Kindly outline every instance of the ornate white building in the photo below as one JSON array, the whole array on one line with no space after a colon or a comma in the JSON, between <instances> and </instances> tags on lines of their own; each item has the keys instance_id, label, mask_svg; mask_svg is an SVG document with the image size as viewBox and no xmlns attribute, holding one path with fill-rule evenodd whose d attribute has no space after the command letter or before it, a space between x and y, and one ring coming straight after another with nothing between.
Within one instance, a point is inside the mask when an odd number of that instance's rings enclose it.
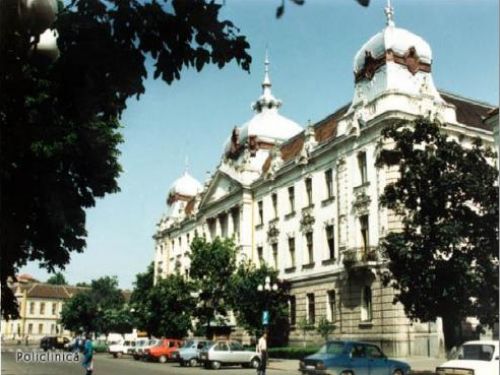
<instances>
[{"instance_id":1,"label":"ornate white building","mask_svg":"<svg viewBox=\"0 0 500 375\"><path fill-rule=\"evenodd\" d=\"M292 327L291 340L301 340L301 333L293 327L304 317L314 324L324 315L335 324L334 336L375 341L390 355L437 355L442 349L442 331L439 323L427 324L413 323L407 319L400 304L392 304L394 291L380 282L380 271L384 263L377 249L380 239L401 225L398 218L379 205L379 197L387 183L397 178L397 170L377 169L374 164L378 150L381 129L389 124L422 116L438 120L445 124L447 133L465 143L470 143L474 137L481 137L487 145L493 143L492 128L481 119L494 109L489 105L436 90L432 75L432 52L428 43L420 37L394 25L392 7L386 7L387 24L384 29L372 37L363 45L354 58L354 93L352 101L317 123L303 127L278 113L282 103L272 95L267 56L261 95L253 105L254 115L247 123L233 129L226 142L220 164L203 186L187 173L175 182L169 192L167 202L169 211L160 221L156 230L155 275L160 277L176 271L187 272L189 268L189 243L196 236L217 237L234 237L239 249L239 257L250 259L257 264L265 262L279 270L280 277L291 282L290 319Z\"/></svg>"}]
</instances>

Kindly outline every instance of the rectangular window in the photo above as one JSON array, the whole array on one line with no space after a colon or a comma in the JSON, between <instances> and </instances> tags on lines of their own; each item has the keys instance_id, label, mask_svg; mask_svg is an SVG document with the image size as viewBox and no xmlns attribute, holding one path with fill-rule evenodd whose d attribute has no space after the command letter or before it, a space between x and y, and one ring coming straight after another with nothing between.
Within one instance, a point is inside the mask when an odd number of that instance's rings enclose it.
<instances>
[{"instance_id":1,"label":"rectangular window","mask_svg":"<svg viewBox=\"0 0 500 375\"><path fill-rule=\"evenodd\" d=\"M358 161L358 166L360 175L361 183L361 184L365 184L368 180L367 179L367 166L366 153L364 152L360 152L357 157Z\"/></svg>"},{"instance_id":2,"label":"rectangular window","mask_svg":"<svg viewBox=\"0 0 500 375\"><path fill-rule=\"evenodd\" d=\"M189 247L190 241L190 234L189 233L186 235L187 239L187 244Z\"/></svg>"},{"instance_id":3,"label":"rectangular window","mask_svg":"<svg viewBox=\"0 0 500 375\"><path fill-rule=\"evenodd\" d=\"M309 324L315 324L315 298L314 293L309 293L311 294L307 294L306 298L307 302L307 320Z\"/></svg>"},{"instance_id":4,"label":"rectangular window","mask_svg":"<svg viewBox=\"0 0 500 375\"><path fill-rule=\"evenodd\" d=\"M228 225L227 221L228 219L226 214L224 214L219 216L219 220L221 231L221 237L226 238L228 237Z\"/></svg>"},{"instance_id":5,"label":"rectangular window","mask_svg":"<svg viewBox=\"0 0 500 375\"><path fill-rule=\"evenodd\" d=\"M327 195L327 199L333 197L333 186L332 169L329 169L325 171L325 179Z\"/></svg>"},{"instance_id":6,"label":"rectangular window","mask_svg":"<svg viewBox=\"0 0 500 375\"><path fill-rule=\"evenodd\" d=\"M307 200L307 206L311 206L313 201L312 194L312 179L310 178L306 178L305 180L305 184Z\"/></svg>"},{"instance_id":7,"label":"rectangular window","mask_svg":"<svg viewBox=\"0 0 500 375\"><path fill-rule=\"evenodd\" d=\"M57 303L52 303L52 315L56 315L57 305Z\"/></svg>"},{"instance_id":8,"label":"rectangular window","mask_svg":"<svg viewBox=\"0 0 500 375\"><path fill-rule=\"evenodd\" d=\"M263 208L263 203L264 202L260 201L258 203L258 224L261 225L262 225L264 221Z\"/></svg>"},{"instance_id":9,"label":"rectangular window","mask_svg":"<svg viewBox=\"0 0 500 375\"><path fill-rule=\"evenodd\" d=\"M41 334L43 333L43 323L40 323L38 326L38 333Z\"/></svg>"},{"instance_id":10,"label":"rectangular window","mask_svg":"<svg viewBox=\"0 0 500 375\"><path fill-rule=\"evenodd\" d=\"M289 209L289 212L292 213L295 211L295 196L294 187L292 186L288 188Z\"/></svg>"},{"instance_id":11,"label":"rectangular window","mask_svg":"<svg viewBox=\"0 0 500 375\"><path fill-rule=\"evenodd\" d=\"M274 218L278 218L278 198L276 193L273 193L271 197L272 198L272 202Z\"/></svg>"},{"instance_id":12,"label":"rectangular window","mask_svg":"<svg viewBox=\"0 0 500 375\"><path fill-rule=\"evenodd\" d=\"M278 244L273 242L272 247L273 265L276 270L278 269Z\"/></svg>"},{"instance_id":13,"label":"rectangular window","mask_svg":"<svg viewBox=\"0 0 500 375\"><path fill-rule=\"evenodd\" d=\"M363 253L363 254L367 254L369 247L369 224L368 215L364 215L359 218L360 223L361 245L361 249Z\"/></svg>"},{"instance_id":14,"label":"rectangular window","mask_svg":"<svg viewBox=\"0 0 500 375\"><path fill-rule=\"evenodd\" d=\"M335 252L334 233L334 226L332 225L327 225L325 228L327 242L329 254L329 259L335 259Z\"/></svg>"},{"instance_id":15,"label":"rectangular window","mask_svg":"<svg viewBox=\"0 0 500 375\"><path fill-rule=\"evenodd\" d=\"M51 334L55 334L55 324L51 324Z\"/></svg>"},{"instance_id":16,"label":"rectangular window","mask_svg":"<svg viewBox=\"0 0 500 375\"><path fill-rule=\"evenodd\" d=\"M366 286L362 288L361 299L362 297L361 306L361 321L371 321L372 319L372 292L370 286Z\"/></svg>"},{"instance_id":17,"label":"rectangular window","mask_svg":"<svg viewBox=\"0 0 500 375\"><path fill-rule=\"evenodd\" d=\"M295 267L295 238L289 238L288 240L288 244L290 259L290 267Z\"/></svg>"},{"instance_id":18,"label":"rectangular window","mask_svg":"<svg viewBox=\"0 0 500 375\"><path fill-rule=\"evenodd\" d=\"M40 315L44 315L45 313L45 304L46 303L42 302L40 304Z\"/></svg>"},{"instance_id":19,"label":"rectangular window","mask_svg":"<svg viewBox=\"0 0 500 375\"><path fill-rule=\"evenodd\" d=\"M289 299L290 317L290 325L292 325L292 326L296 324L296 300L295 296L290 296Z\"/></svg>"},{"instance_id":20,"label":"rectangular window","mask_svg":"<svg viewBox=\"0 0 500 375\"><path fill-rule=\"evenodd\" d=\"M260 246L258 247L257 248L257 253L259 265L263 265L264 264L263 253L263 248L264 247Z\"/></svg>"},{"instance_id":21,"label":"rectangular window","mask_svg":"<svg viewBox=\"0 0 500 375\"><path fill-rule=\"evenodd\" d=\"M306 241L308 260L308 264L313 263L314 259L313 254L313 234L312 232L308 232L307 234L306 232Z\"/></svg>"},{"instance_id":22,"label":"rectangular window","mask_svg":"<svg viewBox=\"0 0 500 375\"><path fill-rule=\"evenodd\" d=\"M336 300L336 294L334 290L332 290L327 292L327 319L331 322L336 322L337 318L336 309L337 309Z\"/></svg>"},{"instance_id":23,"label":"rectangular window","mask_svg":"<svg viewBox=\"0 0 500 375\"><path fill-rule=\"evenodd\" d=\"M28 325L28 334L32 334L33 332L33 325L34 324L30 323Z\"/></svg>"},{"instance_id":24,"label":"rectangular window","mask_svg":"<svg viewBox=\"0 0 500 375\"><path fill-rule=\"evenodd\" d=\"M30 302L29 312L32 316L34 313L35 308L35 304L34 302Z\"/></svg>"}]
</instances>

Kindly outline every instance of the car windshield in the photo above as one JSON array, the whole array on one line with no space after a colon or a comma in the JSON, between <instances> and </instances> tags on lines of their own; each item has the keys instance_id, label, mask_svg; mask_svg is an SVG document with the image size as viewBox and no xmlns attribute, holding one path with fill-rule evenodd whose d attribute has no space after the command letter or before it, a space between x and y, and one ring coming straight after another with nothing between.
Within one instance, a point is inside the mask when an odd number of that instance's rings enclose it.
<instances>
[{"instance_id":1,"label":"car windshield","mask_svg":"<svg viewBox=\"0 0 500 375\"><path fill-rule=\"evenodd\" d=\"M189 348L193 345L193 341L189 340L191 341L186 341L184 345L183 344L182 348Z\"/></svg>"},{"instance_id":2,"label":"car windshield","mask_svg":"<svg viewBox=\"0 0 500 375\"><path fill-rule=\"evenodd\" d=\"M485 344L481 344L471 344L463 345L460 349L458 353L458 359L471 360L491 361L495 349L493 345Z\"/></svg>"},{"instance_id":3,"label":"car windshield","mask_svg":"<svg viewBox=\"0 0 500 375\"><path fill-rule=\"evenodd\" d=\"M157 345L159 340L155 339L151 339L149 342L149 345Z\"/></svg>"},{"instance_id":4,"label":"car windshield","mask_svg":"<svg viewBox=\"0 0 500 375\"><path fill-rule=\"evenodd\" d=\"M321 348L318 353L323 354L327 354L336 356L342 354L344 349L344 343L340 342L330 342L321 347Z\"/></svg>"}]
</instances>

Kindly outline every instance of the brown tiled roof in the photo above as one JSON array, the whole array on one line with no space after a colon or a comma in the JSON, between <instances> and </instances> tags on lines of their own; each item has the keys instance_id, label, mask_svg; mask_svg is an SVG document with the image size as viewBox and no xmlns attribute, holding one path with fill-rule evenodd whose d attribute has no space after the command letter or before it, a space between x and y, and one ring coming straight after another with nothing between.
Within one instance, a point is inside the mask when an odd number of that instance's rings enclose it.
<instances>
[{"instance_id":1,"label":"brown tiled roof","mask_svg":"<svg viewBox=\"0 0 500 375\"><path fill-rule=\"evenodd\" d=\"M87 288L76 287L64 285L57 285L41 283L33 283L27 291L27 297L36 298L47 298L62 299L66 299L70 298L74 294L86 290Z\"/></svg>"},{"instance_id":2,"label":"brown tiled roof","mask_svg":"<svg viewBox=\"0 0 500 375\"><path fill-rule=\"evenodd\" d=\"M443 99L450 104L453 104L456 108L457 122L470 126L482 129L491 130L491 128L484 123L483 120L495 107L490 105L454 95L446 92L440 91L440 93Z\"/></svg>"}]
</instances>

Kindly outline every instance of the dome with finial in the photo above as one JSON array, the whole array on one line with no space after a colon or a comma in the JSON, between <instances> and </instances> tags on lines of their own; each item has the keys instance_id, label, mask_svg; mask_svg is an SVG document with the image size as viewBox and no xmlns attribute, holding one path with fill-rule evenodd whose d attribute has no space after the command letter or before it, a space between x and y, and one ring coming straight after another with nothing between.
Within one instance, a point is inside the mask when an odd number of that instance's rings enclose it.
<instances>
[{"instance_id":1,"label":"dome with finial","mask_svg":"<svg viewBox=\"0 0 500 375\"><path fill-rule=\"evenodd\" d=\"M384 60L389 60L397 62L413 64L412 69L418 69L420 64L430 69L432 61L432 52L429 44L422 38L407 30L396 27L393 17L395 12L389 0L385 9L386 19L386 26L383 30L372 37L363 45L355 55L353 68L357 80L364 78L369 78L379 66L383 65Z\"/></svg>"},{"instance_id":2,"label":"dome with finial","mask_svg":"<svg viewBox=\"0 0 500 375\"><path fill-rule=\"evenodd\" d=\"M252 109L256 112L254 116L240 128L239 136L241 142L250 137L255 136L262 140L277 141L284 141L294 136L303 130L301 126L295 122L281 115L278 111L282 104L281 100L275 98L271 91L272 84L269 75L269 58L266 50L265 67L265 73L262 85L262 95L252 105Z\"/></svg>"},{"instance_id":3,"label":"dome with finial","mask_svg":"<svg viewBox=\"0 0 500 375\"><path fill-rule=\"evenodd\" d=\"M188 200L195 196L202 191L202 187L201 183L191 176L186 169L182 176L176 179L169 190L167 202L170 206L175 200Z\"/></svg>"}]
</instances>

